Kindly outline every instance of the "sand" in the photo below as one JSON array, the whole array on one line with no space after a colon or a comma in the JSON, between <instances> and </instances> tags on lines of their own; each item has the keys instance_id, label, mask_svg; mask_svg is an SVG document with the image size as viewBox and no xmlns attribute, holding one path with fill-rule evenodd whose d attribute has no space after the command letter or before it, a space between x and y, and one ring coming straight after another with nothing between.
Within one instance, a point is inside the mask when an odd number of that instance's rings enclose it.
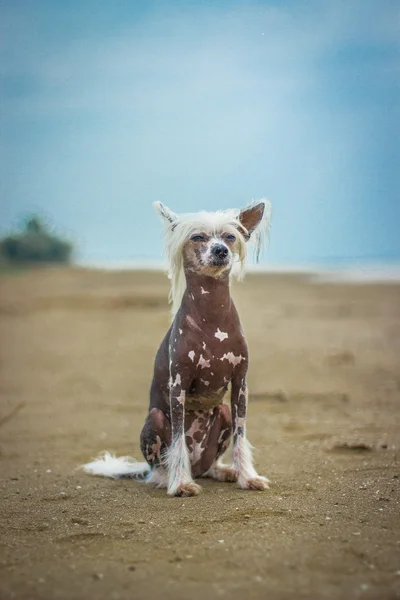
<instances>
[{"instance_id":1,"label":"sand","mask_svg":"<svg viewBox=\"0 0 400 600\"><path fill-rule=\"evenodd\" d=\"M314 284L301 275L250 275L233 289L250 348L248 436L255 447L255 462L260 473L269 476L272 485L267 492L245 492L232 485L203 479L201 496L187 499L168 498L164 492L133 481L116 481L90 477L75 468L105 449L140 458L138 436L146 414L154 354L169 322L167 303L168 280L160 273L86 271L77 269L52 269L0 275L0 465L1 469L0 546L0 599L130 599L225 598L229 599L342 598L383 599L400 598L400 426L400 285Z\"/></svg>"}]
</instances>

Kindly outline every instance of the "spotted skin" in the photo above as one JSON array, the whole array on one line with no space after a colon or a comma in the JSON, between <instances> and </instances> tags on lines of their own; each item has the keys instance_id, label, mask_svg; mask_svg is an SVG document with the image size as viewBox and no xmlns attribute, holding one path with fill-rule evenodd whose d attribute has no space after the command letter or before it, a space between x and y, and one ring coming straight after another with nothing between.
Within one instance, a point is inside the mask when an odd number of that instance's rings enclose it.
<instances>
[{"instance_id":1,"label":"spotted skin","mask_svg":"<svg viewBox=\"0 0 400 600\"><path fill-rule=\"evenodd\" d=\"M193 478L202 477L211 467L214 461L218 459L227 449L231 435L231 419L229 409L227 405L220 405L209 411L196 411L187 413L185 425L185 438L191 460Z\"/></svg>"},{"instance_id":2,"label":"spotted skin","mask_svg":"<svg viewBox=\"0 0 400 600\"><path fill-rule=\"evenodd\" d=\"M170 423L163 413L159 409L153 408L149 413L142 430L140 438L141 451L145 459L151 467L155 467L160 466L162 462L162 458L171 442L171 428Z\"/></svg>"},{"instance_id":3,"label":"spotted skin","mask_svg":"<svg viewBox=\"0 0 400 600\"><path fill-rule=\"evenodd\" d=\"M246 439L247 390L246 377L248 365L248 349L235 307L230 297L228 281L224 278L216 280L210 277L193 277L189 275L187 288L181 307L156 356L154 377L151 390L150 414L142 431L141 440L143 455L151 467L161 465L173 441L183 438L185 444L179 448L181 453L187 452L186 460L178 468L185 470L185 464L189 466L189 472L185 473L183 479L192 482L195 478L209 476L224 481L237 481L244 489L266 489L267 481L259 478L252 465L251 457L240 442ZM228 447L232 434L234 445L232 467L218 464L218 460ZM220 307L204 321L202 316L211 304ZM231 409L223 402L231 383ZM164 417L155 424L153 410L159 410ZM179 486L169 491L175 495L186 495ZM220 412L222 408L225 426L221 425ZM225 332L227 336L214 336L217 331ZM201 293L201 288L208 290L208 294ZM226 306L225 312L221 310L221 303ZM244 473L240 478L239 470ZM257 483L248 483L253 479Z\"/></svg>"},{"instance_id":4,"label":"spotted skin","mask_svg":"<svg viewBox=\"0 0 400 600\"><path fill-rule=\"evenodd\" d=\"M232 431L231 417L229 407L224 403L211 410L188 411L185 415L185 441L187 446L192 467L192 474L193 478L204 476L216 460L221 457L228 447ZM151 467L157 467L162 466L163 457L171 443L171 426L170 419L158 409L152 409L147 418L141 434L141 449L144 457Z\"/></svg>"},{"instance_id":5,"label":"spotted skin","mask_svg":"<svg viewBox=\"0 0 400 600\"><path fill-rule=\"evenodd\" d=\"M235 481L243 489L263 490L267 488L267 479L259 476L253 466L251 451L246 435L248 350L235 306L230 296L229 275L235 250L235 238L231 229L227 232L201 233L187 240L181 252L186 279L186 288L178 311L156 355L148 415L141 434L141 448L145 459L152 468L153 480L159 485L166 485L168 495L185 496L197 495L201 489L193 480L200 477L210 477L223 481ZM259 207L250 211L241 221L249 236L254 225L262 216ZM223 465L220 461L229 444L233 432L233 466ZM215 246L224 247L224 258L215 260ZM224 400L231 383L231 412Z\"/></svg>"}]
</instances>

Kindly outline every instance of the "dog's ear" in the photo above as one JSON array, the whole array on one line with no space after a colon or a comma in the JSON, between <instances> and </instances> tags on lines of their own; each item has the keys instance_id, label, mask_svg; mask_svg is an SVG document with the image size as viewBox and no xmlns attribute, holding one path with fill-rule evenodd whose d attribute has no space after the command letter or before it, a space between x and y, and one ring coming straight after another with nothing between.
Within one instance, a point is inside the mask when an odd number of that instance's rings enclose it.
<instances>
[{"instance_id":1,"label":"dog's ear","mask_svg":"<svg viewBox=\"0 0 400 600\"><path fill-rule=\"evenodd\" d=\"M153 205L155 209L161 217L167 221L172 224L177 222L178 220L178 216L165 205L158 201L156 201Z\"/></svg>"},{"instance_id":2,"label":"dog's ear","mask_svg":"<svg viewBox=\"0 0 400 600\"><path fill-rule=\"evenodd\" d=\"M241 224L245 229L247 233L246 237L250 238L252 233L258 226L262 221L265 209L265 202L261 201L250 205L241 210L239 214L239 220Z\"/></svg>"}]
</instances>

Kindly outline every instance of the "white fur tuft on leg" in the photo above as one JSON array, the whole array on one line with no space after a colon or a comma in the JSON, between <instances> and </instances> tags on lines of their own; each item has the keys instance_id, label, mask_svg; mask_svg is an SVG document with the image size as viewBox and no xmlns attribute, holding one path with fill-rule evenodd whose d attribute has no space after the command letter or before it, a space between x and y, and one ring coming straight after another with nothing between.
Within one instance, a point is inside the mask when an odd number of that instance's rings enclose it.
<instances>
[{"instance_id":1,"label":"white fur tuft on leg","mask_svg":"<svg viewBox=\"0 0 400 600\"><path fill-rule=\"evenodd\" d=\"M87 473L97 476L107 477L116 479L122 477L130 477L140 479L144 478L150 473L150 466L145 462L136 462L131 458L126 456L118 458L108 452L105 452L93 461L80 467Z\"/></svg>"},{"instance_id":2,"label":"white fur tuft on leg","mask_svg":"<svg viewBox=\"0 0 400 600\"><path fill-rule=\"evenodd\" d=\"M237 481L240 488L244 489L263 490L268 488L268 479L265 477L259 476L253 466L252 447L246 437L242 436L238 436L237 442L233 451L233 467L237 474Z\"/></svg>"},{"instance_id":3,"label":"white fur tuft on leg","mask_svg":"<svg viewBox=\"0 0 400 600\"><path fill-rule=\"evenodd\" d=\"M201 488L193 480L191 472L191 468L189 455L185 440L183 436L176 437L167 451L163 462L167 469L168 475L168 485L167 494L173 496L190 496L197 495Z\"/></svg>"}]
</instances>

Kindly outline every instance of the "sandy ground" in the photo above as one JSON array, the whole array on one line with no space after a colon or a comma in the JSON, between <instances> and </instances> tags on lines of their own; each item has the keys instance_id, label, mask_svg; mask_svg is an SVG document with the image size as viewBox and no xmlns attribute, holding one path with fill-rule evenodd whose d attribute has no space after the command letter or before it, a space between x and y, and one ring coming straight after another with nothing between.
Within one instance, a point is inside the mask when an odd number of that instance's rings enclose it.
<instances>
[{"instance_id":1,"label":"sandy ground","mask_svg":"<svg viewBox=\"0 0 400 600\"><path fill-rule=\"evenodd\" d=\"M2 275L0 279L0 465L1 469L0 548L0 598L38 599L130 599L225 598L229 599L342 598L381 599L400 598L400 469L399 458L400 432L400 285L316 285L299 276L252 275L233 289L251 350L248 434L256 449L256 463L260 473L268 475L272 483L268 492L244 492L233 485L204 480L202 495L190 499L168 498L164 492L132 481L116 481L89 477L74 468L104 449L140 457L138 437L146 413L154 353L170 321L166 301L168 282L160 273L105 273L70 269Z\"/></svg>"}]
</instances>

